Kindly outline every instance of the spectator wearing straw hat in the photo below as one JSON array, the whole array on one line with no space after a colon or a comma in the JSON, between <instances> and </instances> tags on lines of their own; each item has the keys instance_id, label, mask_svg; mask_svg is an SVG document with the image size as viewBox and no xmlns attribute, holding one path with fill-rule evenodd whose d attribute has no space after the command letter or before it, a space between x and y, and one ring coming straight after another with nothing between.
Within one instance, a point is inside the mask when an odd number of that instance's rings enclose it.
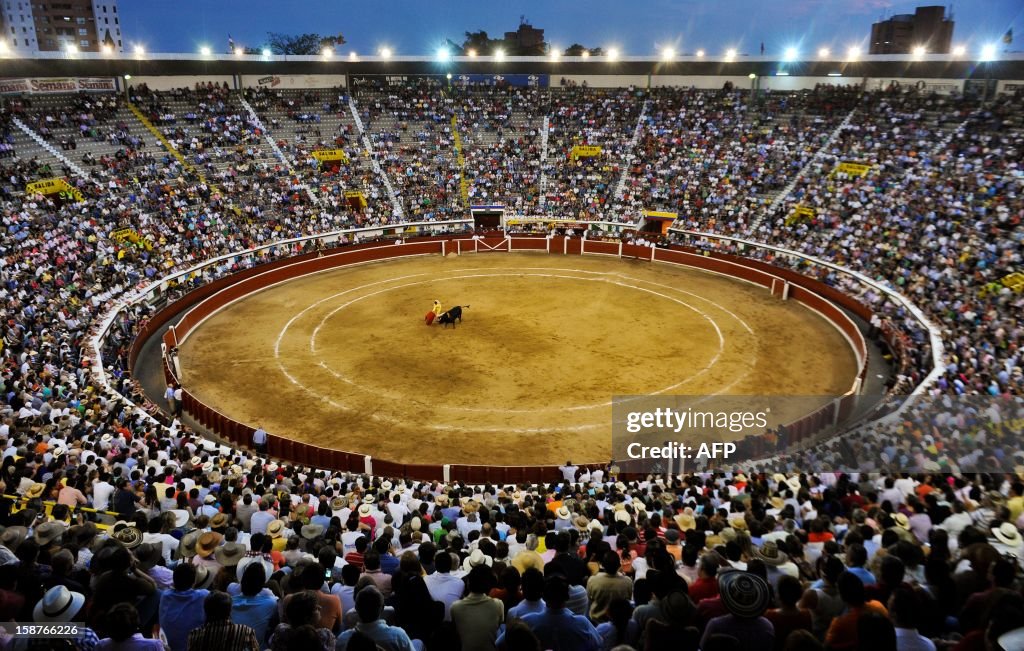
<instances>
[{"instance_id":1,"label":"spectator wearing straw hat","mask_svg":"<svg viewBox=\"0 0 1024 651\"><path fill-rule=\"evenodd\" d=\"M38 624L58 624L72 622L81 622L84 618L83 608L87 599L82 593L69 590L65 585L51 587L36 604L32 613L34 622ZM63 640L55 639L37 639L19 638L4 648L8 651L33 651L37 649L51 651L63 649L81 651L87 649L93 649L99 644L99 638L91 628L78 624L79 635L74 639Z\"/></svg>"},{"instance_id":2,"label":"spectator wearing straw hat","mask_svg":"<svg viewBox=\"0 0 1024 651\"><path fill-rule=\"evenodd\" d=\"M204 566L211 572L215 574L220 571L222 566L215 556L215 552L223 540L223 536L219 533L214 531L208 531L200 534L195 546L196 554L191 558L190 562L195 565L200 566Z\"/></svg>"}]
</instances>

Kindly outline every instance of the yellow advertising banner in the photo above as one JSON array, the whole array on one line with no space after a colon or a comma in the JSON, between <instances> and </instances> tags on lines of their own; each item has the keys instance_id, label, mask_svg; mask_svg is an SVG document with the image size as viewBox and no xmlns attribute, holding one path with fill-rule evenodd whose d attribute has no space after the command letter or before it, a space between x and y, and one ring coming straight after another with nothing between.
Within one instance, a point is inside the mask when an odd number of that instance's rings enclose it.
<instances>
[{"instance_id":1,"label":"yellow advertising banner","mask_svg":"<svg viewBox=\"0 0 1024 651\"><path fill-rule=\"evenodd\" d=\"M314 150L311 155L320 162L338 160L347 163L349 159L342 149L324 149L322 150Z\"/></svg>"},{"instance_id":2,"label":"yellow advertising banner","mask_svg":"<svg viewBox=\"0 0 1024 651\"><path fill-rule=\"evenodd\" d=\"M603 149L599 146L587 146L577 145L572 148L570 156L573 160L584 157L596 157L601 155Z\"/></svg>"},{"instance_id":3,"label":"yellow advertising banner","mask_svg":"<svg viewBox=\"0 0 1024 651\"><path fill-rule=\"evenodd\" d=\"M847 161L841 161L833 172L841 172L852 175L856 175L862 177L866 175L870 170L871 166L869 165Z\"/></svg>"},{"instance_id":4,"label":"yellow advertising banner","mask_svg":"<svg viewBox=\"0 0 1024 651\"><path fill-rule=\"evenodd\" d=\"M668 219L673 220L677 218L678 214L673 212L657 211L650 210L646 210L642 212L646 217L658 219Z\"/></svg>"},{"instance_id":5,"label":"yellow advertising banner","mask_svg":"<svg viewBox=\"0 0 1024 651\"><path fill-rule=\"evenodd\" d=\"M794 208L792 213L787 218L785 224L788 226L804 219L813 219L816 215L815 209L805 206L799 205Z\"/></svg>"},{"instance_id":6,"label":"yellow advertising banner","mask_svg":"<svg viewBox=\"0 0 1024 651\"><path fill-rule=\"evenodd\" d=\"M83 195L75 188L69 184L62 178L50 178L26 184L26 194L32 195L37 194L47 195L54 194L65 193L77 202L85 201Z\"/></svg>"}]
</instances>

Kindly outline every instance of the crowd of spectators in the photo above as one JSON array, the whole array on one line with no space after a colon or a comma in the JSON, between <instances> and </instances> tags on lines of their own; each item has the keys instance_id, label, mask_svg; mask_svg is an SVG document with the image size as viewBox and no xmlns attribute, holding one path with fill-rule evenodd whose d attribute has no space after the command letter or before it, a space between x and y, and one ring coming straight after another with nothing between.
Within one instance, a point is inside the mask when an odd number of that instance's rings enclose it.
<instances>
[{"instance_id":1,"label":"crowd of spectators","mask_svg":"<svg viewBox=\"0 0 1024 651\"><path fill-rule=\"evenodd\" d=\"M942 329L946 358L930 404L918 405L852 439L824 441L739 472L621 481L606 469L564 467L565 481L547 486L469 486L353 476L285 465L247 452L214 446L169 416L159 423L96 383L85 346L99 318L122 293L207 258L298 235L395 219L382 191L372 212L353 209L343 190L383 184L361 160L358 128L340 121L336 133L286 135L283 148L301 174L267 154L262 131L283 125L253 120L234 94L215 84L163 93L136 86L131 96L177 151L160 153L127 143L116 100L35 113L39 129L72 128L125 145L117 154L97 158L88 178L71 178L84 203L23 194L25 181L55 173L45 161L5 159L0 272L0 485L11 498L0 501L0 620L86 623L86 632L66 648L429 649L818 649L1020 649L1022 521L1021 295L992 283L1020 266L1024 209L1018 97L981 107L968 100L834 89L768 97L759 108L737 91L558 89L544 108L535 89L455 89L417 83L356 93L373 155L401 190L407 219L443 219L460 205L451 118L462 130L474 196L500 198L520 190L517 211L540 207L540 176L547 175L544 209L559 217L635 221L639 207L674 208L694 225L806 252L887 282L911 298ZM927 334L901 305L856 288L842 274L748 247L743 253L811 273L852 292L874 308L905 364L894 390L923 380L932 356ZM136 306L115 322L105 355L114 389L156 413L126 369L126 350L149 312ZM346 95L288 97L258 90L248 97L259 113L288 104L296 124L316 130L320 115L346 113ZM348 150L354 163L325 171L308 163L311 150L332 144ZM794 194L776 213L756 214L750 196L765 197L796 177ZM170 289L172 294L262 260L241 257ZM866 175L832 174L836 163L853 158L872 167ZM614 183L624 173L629 211L613 211ZM299 186L308 181L333 200L325 211ZM797 202L816 209L810 221L786 223ZM9 640L11 648L58 648L56 640ZM851 110L854 116L822 156L813 156ZM538 160L544 115L550 119L548 160ZM571 159L575 145L599 145L601 156ZM5 105L4 129L13 113L34 110L27 102ZM958 396L981 396L986 402L962 410ZM85 513L85 507L116 513L117 523ZM728 253L729 245L686 241ZM299 247L281 247L269 256L293 255ZM134 239L112 239L126 228Z\"/></svg>"}]
</instances>

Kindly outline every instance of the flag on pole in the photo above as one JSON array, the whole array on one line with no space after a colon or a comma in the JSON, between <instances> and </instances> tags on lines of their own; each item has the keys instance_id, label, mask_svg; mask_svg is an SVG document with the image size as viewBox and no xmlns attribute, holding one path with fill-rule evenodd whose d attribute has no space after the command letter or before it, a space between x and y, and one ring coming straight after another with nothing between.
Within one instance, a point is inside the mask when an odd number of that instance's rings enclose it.
<instances>
[{"instance_id":1,"label":"flag on pole","mask_svg":"<svg viewBox=\"0 0 1024 651\"><path fill-rule=\"evenodd\" d=\"M229 50L233 52L235 48L235 44L230 34L228 36L228 44Z\"/></svg>"},{"instance_id":2,"label":"flag on pole","mask_svg":"<svg viewBox=\"0 0 1024 651\"><path fill-rule=\"evenodd\" d=\"M1005 44L1011 44L1013 40L1013 31L1011 27L1004 35L1003 39L1002 39Z\"/></svg>"}]
</instances>

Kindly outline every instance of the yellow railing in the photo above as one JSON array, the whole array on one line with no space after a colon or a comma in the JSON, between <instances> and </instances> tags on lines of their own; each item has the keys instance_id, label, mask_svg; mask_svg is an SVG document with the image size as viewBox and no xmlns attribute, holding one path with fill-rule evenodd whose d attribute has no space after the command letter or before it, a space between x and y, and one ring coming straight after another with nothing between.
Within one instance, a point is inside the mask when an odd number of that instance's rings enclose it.
<instances>
[{"instance_id":1,"label":"yellow railing","mask_svg":"<svg viewBox=\"0 0 1024 651\"><path fill-rule=\"evenodd\" d=\"M12 502L11 514L15 514L27 508L27 504L30 500L24 496L2 494L0 499L6 500ZM121 518L119 513L107 510L99 510L88 507L80 507L70 506L69 509L72 514L77 512L90 513L108 517L115 521ZM49 517L52 513L52 508L58 504L54 501L43 501L44 512ZM94 523L98 530L106 530L110 525L96 520Z\"/></svg>"},{"instance_id":2,"label":"yellow railing","mask_svg":"<svg viewBox=\"0 0 1024 651\"><path fill-rule=\"evenodd\" d=\"M460 176L460 188L464 209L468 209L469 205L468 186L465 170L465 158L463 152L461 137L457 127L457 117L453 116L451 122L452 130Z\"/></svg>"}]
</instances>

